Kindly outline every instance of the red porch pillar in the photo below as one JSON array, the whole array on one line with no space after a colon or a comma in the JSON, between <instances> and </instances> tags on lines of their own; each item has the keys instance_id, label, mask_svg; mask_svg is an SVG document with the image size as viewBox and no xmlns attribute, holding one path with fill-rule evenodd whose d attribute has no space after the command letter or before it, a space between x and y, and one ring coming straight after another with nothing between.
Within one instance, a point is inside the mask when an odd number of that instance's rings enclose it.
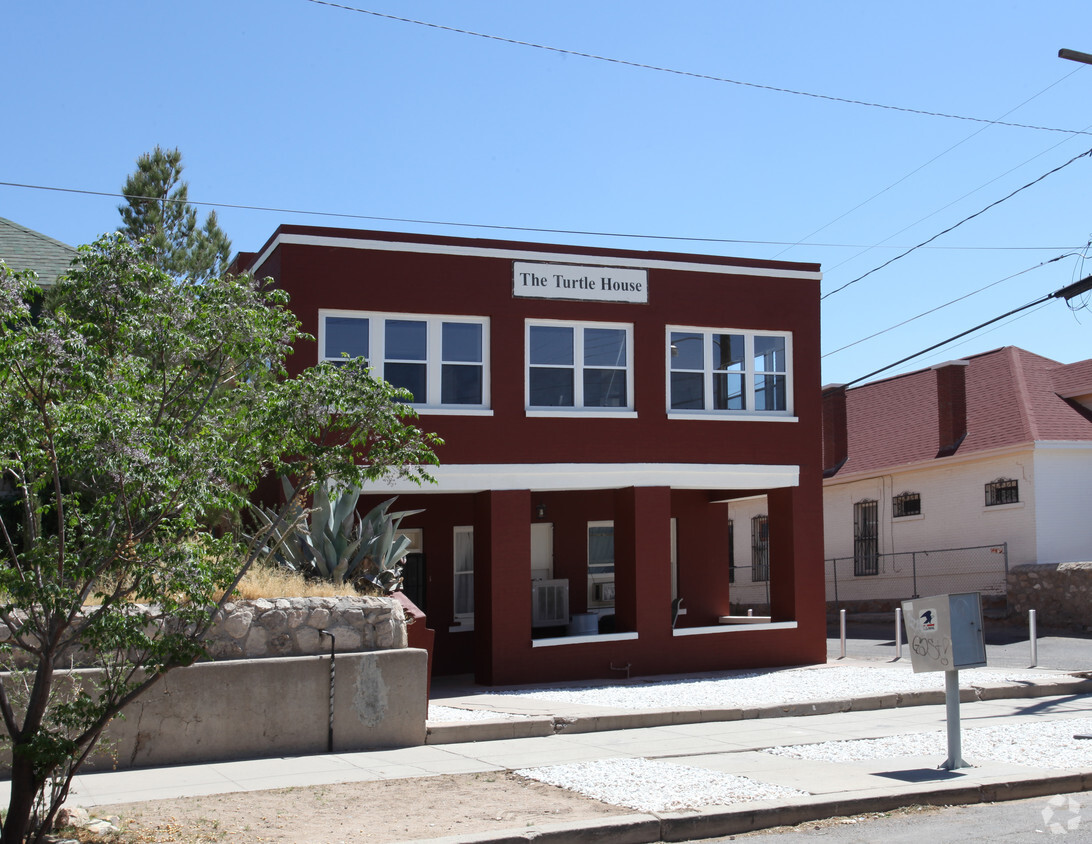
<instances>
[{"instance_id":1,"label":"red porch pillar","mask_svg":"<svg viewBox=\"0 0 1092 844\"><path fill-rule=\"evenodd\" d=\"M767 493L769 512L771 612L773 621L796 621L806 646L800 655L818 663L825 659L825 588L821 520L822 507L821 486L817 483L802 483L800 487L772 490Z\"/></svg>"},{"instance_id":2,"label":"red porch pillar","mask_svg":"<svg viewBox=\"0 0 1092 844\"><path fill-rule=\"evenodd\" d=\"M642 640L670 637L671 617L670 534L671 500L669 487L632 487L617 490L615 494L615 603L616 627L618 631L638 632Z\"/></svg>"},{"instance_id":3,"label":"red porch pillar","mask_svg":"<svg viewBox=\"0 0 1092 844\"><path fill-rule=\"evenodd\" d=\"M529 490L483 491L475 495L474 540L475 680L482 684L492 684L496 676L527 658L531 650L530 519L531 507Z\"/></svg>"}]
</instances>

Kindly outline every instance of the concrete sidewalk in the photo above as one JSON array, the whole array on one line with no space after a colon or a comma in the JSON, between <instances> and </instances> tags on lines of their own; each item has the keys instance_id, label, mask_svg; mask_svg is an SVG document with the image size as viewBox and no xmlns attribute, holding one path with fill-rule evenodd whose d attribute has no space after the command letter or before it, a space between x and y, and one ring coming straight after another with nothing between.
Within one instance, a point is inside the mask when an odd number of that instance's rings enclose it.
<instances>
[{"instance_id":1,"label":"concrete sidewalk","mask_svg":"<svg viewBox=\"0 0 1092 844\"><path fill-rule=\"evenodd\" d=\"M520 709L528 717L430 725L428 745L401 749L91 774L77 777L70 802L90 809L100 805L272 788L534 768L582 761L639 758L728 773L807 792L808 796L671 812L639 812L589 824L562 824L437 840L451 842L554 841L641 842L676 841L724 835L838 815L887 810L908 804L985 802L1092 789L1092 766L1070 769L988 762L951 772L937 769L945 758L910 756L840 764L789 758L762 752L770 747L931 732L946 728L943 691L909 696L888 695L815 704L795 704L751 710L666 710L627 712L531 698L504 698L504 709ZM1092 680L1059 674L1054 681L963 691L962 728L1092 717ZM495 696L478 688L460 695L449 689L440 704L473 708L496 706Z\"/></svg>"}]
</instances>

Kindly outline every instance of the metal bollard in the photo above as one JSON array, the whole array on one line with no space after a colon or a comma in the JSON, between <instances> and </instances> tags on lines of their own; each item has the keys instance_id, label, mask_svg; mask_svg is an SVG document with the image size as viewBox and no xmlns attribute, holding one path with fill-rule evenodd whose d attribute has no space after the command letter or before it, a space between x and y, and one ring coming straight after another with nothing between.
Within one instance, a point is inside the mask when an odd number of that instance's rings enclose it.
<instances>
[{"instance_id":1,"label":"metal bollard","mask_svg":"<svg viewBox=\"0 0 1092 844\"><path fill-rule=\"evenodd\" d=\"M901 607L895 609L895 621L896 631L895 635L896 647L896 660L900 660L902 655L902 611Z\"/></svg>"},{"instance_id":2,"label":"metal bollard","mask_svg":"<svg viewBox=\"0 0 1092 844\"><path fill-rule=\"evenodd\" d=\"M1030 667L1033 668L1037 666L1037 613L1035 609L1030 609L1028 614L1029 620L1029 636L1031 652L1031 658Z\"/></svg>"},{"instance_id":3,"label":"metal bollard","mask_svg":"<svg viewBox=\"0 0 1092 844\"><path fill-rule=\"evenodd\" d=\"M839 612L840 616L840 659L846 659L846 610L842 608Z\"/></svg>"}]
</instances>

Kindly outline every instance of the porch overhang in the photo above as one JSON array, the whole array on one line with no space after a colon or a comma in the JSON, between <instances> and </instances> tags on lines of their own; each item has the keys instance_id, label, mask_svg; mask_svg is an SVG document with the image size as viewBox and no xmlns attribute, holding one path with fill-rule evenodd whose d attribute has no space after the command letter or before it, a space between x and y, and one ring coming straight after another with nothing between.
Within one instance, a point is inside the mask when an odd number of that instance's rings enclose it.
<instances>
[{"instance_id":1,"label":"porch overhang","mask_svg":"<svg viewBox=\"0 0 1092 844\"><path fill-rule=\"evenodd\" d=\"M491 490L567 491L637 487L668 487L675 489L763 490L799 486L800 467L796 465L656 463L577 463L533 464L449 464L425 468L437 483L419 485L407 479L380 480L368 483L363 488L364 493L473 493Z\"/></svg>"}]
</instances>

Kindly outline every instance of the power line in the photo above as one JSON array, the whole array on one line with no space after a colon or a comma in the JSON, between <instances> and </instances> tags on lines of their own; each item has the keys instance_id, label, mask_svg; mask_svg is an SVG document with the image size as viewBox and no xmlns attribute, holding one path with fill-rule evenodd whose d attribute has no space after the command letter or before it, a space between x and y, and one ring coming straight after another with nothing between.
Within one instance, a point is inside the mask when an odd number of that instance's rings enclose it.
<instances>
[{"instance_id":1,"label":"power line","mask_svg":"<svg viewBox=\"0 0 1092 844\"><path fill-rule=\"evenodd\" d=\"M1027 159L992 178L977 187L950 201L926 215L907 225L890 235L882 241L862 250L832 266L825 268L826 273L830 274L835 270L874 249L882 247L886 242L944 211L1030 163L1068 142L1069 139L1063 139Z\"/></svg>"},{"instance_id":2,"label":"power line","mask_svg":"<svg viewBox=\"0 0 1092 844\"><path fill-rule=\"evenodd\" d=\"M1092 149L1089 149L1030 182L1022 186L936 234L919 244L890 259L824 295L820 299L826 299L908 255L938 238L1011 198L1017 194L1070 165L1081 158L1092 155Z\"/></svg>"},{"instance_id":3,"label":"power line","mask_svg":"<svg viewBox=\"0 0 1092 844\"><path fill-rule=\"evenodd\" d=\"M355 7L326 0L306 0L312 3L371 16L504 43L646 70L692 78L841 103L882 109L925 116L959 120L1007 127L1066 133L1072 135L1088 135L1092 132L1001 121L892 105L803 91L670 68L510 38Z\"/></svg>"},{"instance_id":4,"label":"power line","mask_svg":"<svg viewBox=\"0 0 1092 844\"><path fill-rule=\"evenodd\" d=\"M800 240L796 245L803 245L807 240L865 206L924 169L941 158L988 129L989 125L980 127L973 132L913 169L898 179L810 233ZM1012 114L1018 110L1082 69L1081 67L1077 67L1040 91L1002 114L1000 119ZM793 247L789 247L773 255L775 259ZM1066 142L1062 140L1056 146ZM1092 127L1085 127L1086 130Z\"/></svg>"},{"instance_id":5,"label":"power line","mask_svg":"<svg viewBox=\"0 0 1092 844\"><path fill-rule=\"evenodd\" d=\"M185 202L195 206L267 212L286 214L409 224L522 232L704 243L717 243L773 246L790 245L783 241L737 239L582 230L419 219L299 209L186 199L178 200L168 198L128 195L124 193L0 181L0 186L131 200L163 202ZM939 246L929 248L963 251L1053 251L1079 248L1068 246ZM861 248L860 244L812 243L807 246L817 248ZM906 248L893 246L888 248Z\"/></svg>"},{"instance_id":6,"label":"power line","mask_svg":"<svg viewBox=\"0 0 1092 844\"><path fill-rule=\"evenodd\" d=\"M847 383L847 387L886 371L948 344L992 324L1032 307L1046 303L1053 299L1063 298L1068 301L1092 289L1092 276L1088 276L1082 280L1000 315L922 350Z\"/></svg>"},{"instance_id":7,"label":"power line","mask_svg":"<svg viewBox=\"0 0 1092 844\"><path fill-rule=\"evenodd\" d=\"M839 348L820 356L824 359L903 326L964 300L1004 282L1075 254L1070 252L1040 263L990 283L956 298L871 334L849 343Z\"/></svg>"}]
</instances>

